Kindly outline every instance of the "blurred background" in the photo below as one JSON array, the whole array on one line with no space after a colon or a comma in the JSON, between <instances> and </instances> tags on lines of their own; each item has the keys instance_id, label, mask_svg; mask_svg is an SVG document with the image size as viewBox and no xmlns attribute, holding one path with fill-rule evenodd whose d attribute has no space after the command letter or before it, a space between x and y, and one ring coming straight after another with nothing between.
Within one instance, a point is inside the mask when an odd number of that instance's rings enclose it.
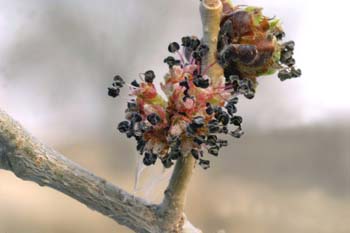
<instances>
[{"instance_id":1,"label":"blurred background","mask_svg":"<svg viewBox=\"0 0 350 233\"><path fill-rule=\"evenodd\" d=\"M219 158L212 158L212 168L205 171L197 167L189 192L186 212L192 223L207 233L225 232L254 233L350 233L350 103L348 60L349 48L347 44L350 34L347 27L348 2L339 0L327 1L280 0L242 0L236 3L263 6L266 15L281 17L288 38L296 41L296 54L297 64L303 71L302 78L281 83L276 76L264 77L260 79L256 98L248 101L242 99L239 105L239 113L244 119L243 127L246 133L242 139L233 141L222 152ZM151 69L155 70L159 82L168 67L162 62L167 53L168 42L179 40L184 35L201 35L201 24L198 10L199 0L130 0L126 1L118 0L27 0L0 0L0 108L6 111L25 126L29 131L43 142L55 148L83 166L133 193L137 161L137 155L134 142L117 133L116 126L122 119L126 98L111 99L107 96L106 89L115 74L120 74L130 81L146 70ZM58 192L17 178L11 173L0 169L0 233L52 233L107 232L130 233L131 231ZM161 200L161 195L171 171L163 171L160 167L148 168L142 173L136 194L156 202Z\"/></svg>"}]
</instances>

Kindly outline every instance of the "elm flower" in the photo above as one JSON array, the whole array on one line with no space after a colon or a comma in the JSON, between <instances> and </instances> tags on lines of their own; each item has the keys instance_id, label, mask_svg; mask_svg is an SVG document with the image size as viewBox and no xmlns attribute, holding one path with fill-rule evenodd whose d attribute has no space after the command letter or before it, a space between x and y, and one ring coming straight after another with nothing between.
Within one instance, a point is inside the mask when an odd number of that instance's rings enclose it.
<instances>
[{"instance_id":1,"label":"elm flower","mask_svg":"<svg viewBox=\"0 0 350 233\"><path fill-rule=\"evenodd\" d=\"M214 83L208 73L213 64L202 68L202 59L209 53L209 47L202 43L196 36L187 36L182 38L181 43L173 42L169 44L168 51L174 55L163 59L169 68L160 87L166 96L166 100L159 93L154 84L155 74L151 69L140 75L140 80L134 80L128 86L131 99L127 104L124 121L120 122L117 128L129 138L135 138L137 144L136 148L143 157L144 165L154 165L159 158L165 168L171 167L177 159L187 156L193 156L204 170L211 166L207 155L218 156L221 148L228 145L228 141L217 137L221 134L239 138L243 137L242 124L243 118L236 114L239 95L250 99L254 97L258 76L270 74L279 71L278 77L282 80L300 76L302 72L294 67L295 61L292 57L294 48L294 42L281 43L284 33L278 19L270 19L262 15L262 9L255 7L233 7L225 5L218 37L217 54L217 63L221 65L224 70L225 82ZM107 93L112 97L117 97L122 87L127 84L118 74Z\"/></svg>"}]
</instances>

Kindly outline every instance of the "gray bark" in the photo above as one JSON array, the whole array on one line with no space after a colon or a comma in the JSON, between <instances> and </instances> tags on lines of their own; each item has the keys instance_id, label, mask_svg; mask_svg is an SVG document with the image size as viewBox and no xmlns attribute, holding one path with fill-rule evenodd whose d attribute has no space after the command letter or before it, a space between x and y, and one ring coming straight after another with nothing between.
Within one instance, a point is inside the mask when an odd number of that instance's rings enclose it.
<instances>
[{"instance_id":1,"label":"gray bark","mask_svg":"<svg viewBox=\"0 0 350 233\"><path fill-rule=\"evenodd\" d=\"M12 171L18 177L24 180L32 181L42 186L48 186L72 197L90 208L103 214L132 229L137 232L158 232L155 228L155 223L157 219L154 211L156 206L148 204L143 200L133 196L103 179L95 175L71 161L56 151L44 145L30 135L16 122L4 112L0 110L0 168Z\"/></svg>"}]
</instances>

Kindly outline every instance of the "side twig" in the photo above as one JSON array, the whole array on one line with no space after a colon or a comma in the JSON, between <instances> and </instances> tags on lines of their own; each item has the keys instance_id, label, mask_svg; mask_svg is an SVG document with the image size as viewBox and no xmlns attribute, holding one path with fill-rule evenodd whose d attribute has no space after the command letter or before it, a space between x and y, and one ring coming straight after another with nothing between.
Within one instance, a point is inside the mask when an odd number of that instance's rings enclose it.
<instances>
[{"instance_id":1,"label":"side twig","mask_svg":"<svg viewBox=\"0 0 350 233\"><path fill-rule=\"evenodd\" d=\"M218 36L220 28L220 23L223 7L221 0L204 0L200 6L200 12L202 21L203 29L203 37L202 39L203 43L209 46L209 52L208 56L204 60L202 65L204 70L207 66L211 66L208 72L208 76L210 77L212 81L214 86L220 85L223 80L223 70L221 66L216 63L216 57Z\"/></svg>"}]
</instances>

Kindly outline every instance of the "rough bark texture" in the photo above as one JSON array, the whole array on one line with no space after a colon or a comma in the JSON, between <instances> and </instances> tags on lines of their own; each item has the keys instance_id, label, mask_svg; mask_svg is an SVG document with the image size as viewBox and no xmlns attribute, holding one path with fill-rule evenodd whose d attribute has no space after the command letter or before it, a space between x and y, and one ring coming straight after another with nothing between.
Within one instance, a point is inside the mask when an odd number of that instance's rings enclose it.
<instances>
[{"instance_id":1,"label":"rough bark texture","mask_svg":"<svg viewBox=\"0 0 350 233\"><path fill-rule=\"evenodd\" d=\"M21 125L0 109L0 169L5 169L11 171L19 178L32 181L42 186L48 186L70 196L88 207L105 215L139 233L201 233L201 231L195 228L187 219L184 213L184 209L186 197L186 191L192 175L195 162L193 157L189 156L177 161L170 181L165 193L163 202L159 205L151 204L126 192L120 188L95 175L71 161L56 151L41 143L24 130ZM214 63L208 73L214 82L221 82L223 73L221 67L215 63L217 37L222 10L222 4L220 0L202 0L200 8L203 25L203 42L209 45L210 51L208 56L202 64L206 67Z\"/></svg>"},{"instance_id":2,"label":"rough bark texture","mask_svg":"<svg viewBox=\"0 0 350 233\"><path fill-rule=\"evenodd\" d=\"M164 198L162 203L160 206L158 214L162 217L162 223L163 228L173 228L176 230L181 229L184 223L185 222L181 220L185 218L183 213L186 199L186 191L193 173L193 169L195 165L195 160L192 155L188 155L182 159L178 160L175 167L169 184L167 188L164 193ZM173 227L173 223L179 223L174 226Z\"/></svg>"},{"instance_id":3,"label":"rough bark texture","mask_svg":"<svg viewBox=\"0 0 350 233\"><path fill-rule=\"evenodd\" d=\"M155 206L147 204L144 200L133 196L103 179L96 176L63 156L59 153L42 144L32 137L16 122L10 118L7 114L0 110L0 168L6 169L15 173L20 179L33 181L42 186L48 186L68 195L84 204L90 208L110 217L117 221L117 222L130 228L137 232L158 232L155 228L155 223L157 219L155 215Z\"/></svg>"}]
</instances>

